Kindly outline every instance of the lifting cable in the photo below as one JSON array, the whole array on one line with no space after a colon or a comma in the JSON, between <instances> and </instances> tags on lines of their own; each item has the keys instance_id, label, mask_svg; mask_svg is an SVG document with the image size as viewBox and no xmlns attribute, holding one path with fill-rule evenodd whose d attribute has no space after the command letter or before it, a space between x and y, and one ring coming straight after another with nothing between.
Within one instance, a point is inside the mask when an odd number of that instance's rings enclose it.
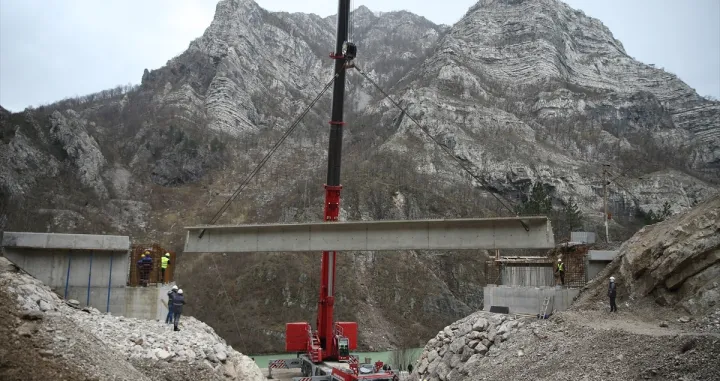
<instances>
[{"instance_id":1,"label":"lifting cable","mask_svg":"<svg viewBox=\"0 0 720 381\"><path fill-rule=\"evenodd\" d=\"M210 221L209 225L215 224L236 198L247 186L254 177L266 163L270 157L293 131L302 119L312 108L322 96L331 86L339 75L337 72L315 98L303 111L295 120L275 144L247 177L242 182L239 186L223 205ZM198 239L202 238L206 229L202 229L198 237Z\"/></svg>"},{"instance_id":2,"label":"lifting cable","mask_svg":"<svg viewBox=\"0 0 720 381\"><path fill-rule=\"evenodd\" d=\"M457 156L454 155L446 146L442 144L423 126L389 95L359 67L355 64L351 65L395 106L399 109L410 119L435 143L447 154L454 160L456 161L461 168L473 178L485 187L492 196L502 205L512 213L517 213L508 206L493 192L485 181L470 171ZM530 232L529 227L521 219L520 222L526 231Z\"/></svg>"},{"instance_id":3,"label":"lifting cable","mask_svg":"<svg viewBox=\"0 0 720 381\"><path fill-rule=\"evenodd\" d=\"M215 260L215 255L210 255L212 260L219 280L226 298L226 302L230 310L233 317L234 322L236 326L237 334L242 344L244 344L244 340L242 340L241 332L239 326L236 314L235 315L234 305L231 301L229 295L225 286L224 281Z\"/></svg>"},{"instance_id":4,"label":"lifting cable","mask_svg":"<svg viewBox=\"0 0 720 381\"><path fill-rule=\"evenodd\" d=\"M295 120L265 156L245 179L235 191L231 197L225 202L221 208L212 219L210 224L214 224L219 219L229 206L240 193L244 189L277 149L297 126L302 119L310 110L331 86L339 75L337 72L316 97L303 111ZM235 314L234 304L232 304L214 255L210 255L217 275L217 279L219 280L225 296L226 302L230 309L236 328L238 336L243 344L240 332L241 332L236 313ZM204 235L205 229L203 229L198 238L200 238Z\"/></svg>"}]
</instances>

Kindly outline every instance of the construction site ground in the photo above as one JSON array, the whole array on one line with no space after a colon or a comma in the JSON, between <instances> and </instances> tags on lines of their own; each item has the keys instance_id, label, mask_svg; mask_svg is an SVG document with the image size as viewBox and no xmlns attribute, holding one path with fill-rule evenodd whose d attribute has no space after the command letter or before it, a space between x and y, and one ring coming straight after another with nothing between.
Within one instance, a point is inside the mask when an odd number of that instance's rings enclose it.
<instances>
[{"instance_id":1,"label":"construction site ground","mask_svg":"<svg viewBox=\"0 0 720 381\"><path fill-rule=\"evenodd\" d=\"M720 309L700 320L690 319L679 311L643 303L631 307L620 305L617 313L611 313L607 310L566 311L554 314L549 320L526 319L527 325L509 340L500 344L497 349L488 353L486 361L475 367L465 379L476 380L518 380L523 379L546 380L708 380L720 380L720 367L708 365L716 363L720 357L720 328L717 322L720 317Z\"/></svg>"}]
</instances>

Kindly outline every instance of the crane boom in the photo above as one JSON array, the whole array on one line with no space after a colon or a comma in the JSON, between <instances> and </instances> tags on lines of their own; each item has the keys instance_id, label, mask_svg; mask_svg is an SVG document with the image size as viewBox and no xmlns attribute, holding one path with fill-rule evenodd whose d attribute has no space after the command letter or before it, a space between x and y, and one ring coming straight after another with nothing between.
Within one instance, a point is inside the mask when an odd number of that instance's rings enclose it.
<instances>
[{"instance_id":1,"label":"crane boom","mask_svg":"<svg viewBox=\"0 0 720 381\"><path fill-rule=\"evenodd\" d=\"M335 61L334 72L337 76L334 83L329 137L327 178L325 186L324 221L329 222L337 221L339 215L341 186L340 177L343 129L345 123L343 119L345 84L345 65L347 61L345 48L347 43L350 6L350 0L339 0L336 46L335 52L331 56ZM330 360L338 360L338 354L337 341L333 340L335 331L333 319L335 287L336 251L326 251L322 253L321 266L321 280L320 295L318 305L317 327L319 343L323 353L322 358Z\"/></svg>"},{"instance_id":2,"label":"crane boom","mask_svg":"<svg viewBox=\"0 0 720 381\"><path fill-rule=\"evenodd\" d=\"M321 280L316 325L314 332L308 323L287 323L286 328L286 350L291 351L303 350L315 365L324 361L344 361L350 359L349 350L357 347L357 324L353 322L334 322L335 281L336 259L337 253L333 251L323 251L321 258ZM334 71L335 75L330 125L330 134L328 152L328 162L323 215L324 222L334 222L338 220L340 205L341 184L340 179L343 127L345 123L343 119L346 69L355 56L356 48L348 39L348 28L350 13L350 0L339 0L337 38L335 51L329 55L335 60Z\"/></svg>"}]
</instances>

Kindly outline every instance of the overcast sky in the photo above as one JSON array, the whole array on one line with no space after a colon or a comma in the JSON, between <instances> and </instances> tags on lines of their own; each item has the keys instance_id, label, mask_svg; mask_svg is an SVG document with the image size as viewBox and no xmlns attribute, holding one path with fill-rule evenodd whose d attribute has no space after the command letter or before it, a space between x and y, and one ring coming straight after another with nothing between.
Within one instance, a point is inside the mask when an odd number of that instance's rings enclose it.
<instances>
[{"instance_id":1,"label":"overcast sky","mask_svg":"<svg viewBox=\"0 0 720 381\"><path fill-rule=\"evenodd\" d=\"M139 84L144 68L156 69L186 49L191 40L200 36L212 20L217 0L0 0L0 105L12 111L20 111L29 105L36 106L68 97L92 93L121 84ZM720 96L720 0L564 0L571 6L601 20L623 44L630 55L646 63L653 63L677 75L702 95ZM407 10L423 16L436 23L452 24L460 19L475 0L420 1L414 0L354 0L354 8L362 4L375 11ZM336 14L337 0L256 0L262 7L271 10L314 13L324 16Z\"/></svg>"}]
</instances>

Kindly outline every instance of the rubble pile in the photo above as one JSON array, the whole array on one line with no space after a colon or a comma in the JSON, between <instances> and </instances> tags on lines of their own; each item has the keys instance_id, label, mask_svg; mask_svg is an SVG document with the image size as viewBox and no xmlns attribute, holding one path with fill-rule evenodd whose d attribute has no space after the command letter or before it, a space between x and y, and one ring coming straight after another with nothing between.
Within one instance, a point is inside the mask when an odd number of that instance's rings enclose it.
<instances>
[{"instance_id":1,"label":"rubble pile","mask_svg":"<svg viewBox=\"0 0 720 381\"><path fill-rule=\"evenodd\" d=\"M173 325L161 322L101 314L94 309L89 312L73 314L69 317L80 326L86 327L93 334L108 345L126 356L128 360L142 359L155 361L200 363L207 369L236 378L238 374L249 375L257 372L256 376L264 378L256 364L249 357L239 354L214 332L212 328L192 317L181 317L179 326L182 331L176 332L172 330Z\"/></svg>"},{"instance_id":2,"label":"rubble pile","mask_svg":"<svg viewBox=\"0 0 720 381\"><path fill-rule=\"evenodd\" d=\"M0 256L0 287L17 302L17 325L14 335L20 337L47 336L47 344L37 351L39 357L58 358L63 361L75 358L82 358L88 362L86 372L102 379L110 377L117 379L143 379L143 375L155 379L161 373L174 372L177 379L200 380L264 380L265 378L253 360L234 350L206 324L192 317L182 316L180 322L180 331L173 331L173 326L163 322L128 318L103 313L93 308L81 308L76 300L63 300L40 281L20 271L4 258ZM105 364L95 364L91 355L81 354L77 351L81 348L91 353L101 353L110 358L115 366L120 366L116 373Z\"/></svg>"},{"instance_id":3,"label":"rubble pile","mask_svg":"<svg viewBox=\"0 0 720 381\"><path fill-rule=\"evenodd\" d=\"M507 339L525 324L519 321L508 315L477 312L446 327L427 343L418 361L416 369L416 375L423 379L427 378L445 380L455 380L461 375L467 375L469 370L499 344Z\"/></svg>"}]
</instances>

